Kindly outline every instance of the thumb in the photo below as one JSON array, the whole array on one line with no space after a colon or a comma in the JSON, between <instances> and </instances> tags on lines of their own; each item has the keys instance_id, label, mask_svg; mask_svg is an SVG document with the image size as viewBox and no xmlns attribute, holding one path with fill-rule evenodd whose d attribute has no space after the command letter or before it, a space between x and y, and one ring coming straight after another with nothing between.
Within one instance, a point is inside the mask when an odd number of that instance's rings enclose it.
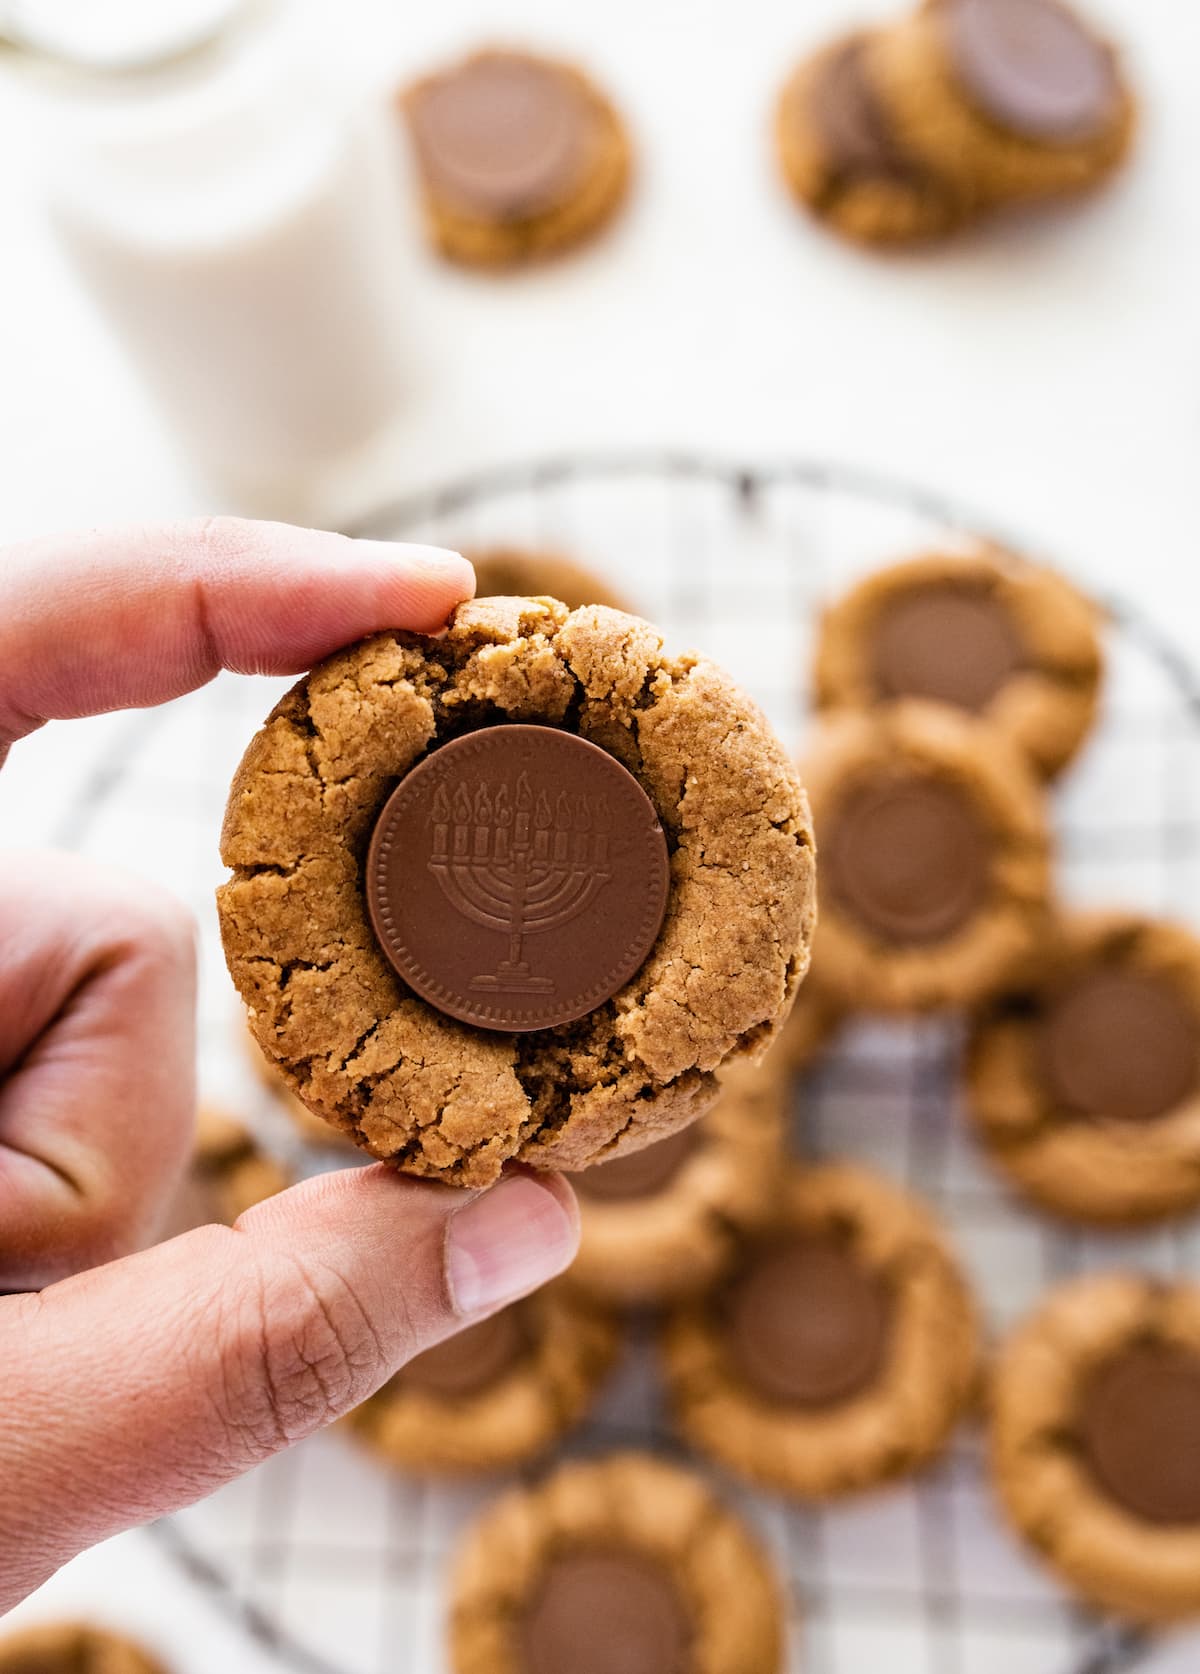
<instances>
[{"instance_id":1,"label":"thumb","mask_svg":"<svg viewBox=\"0 0 1200 1674\"><path fill-rule=\"evenodd\" d=\"M313 1179L251 1209L232 1229L210 1226L30 1295L0 1299L0 1481L0 1614L43 1581L65 1560L102 1537L187 1504L357 1405L412 1356L557 1274L574 1255L578 1223L571 1191L558 1177L511 1176L481 1196L404 1178L385 1166L376 1166Z\"/></svg>"}]
</instances>

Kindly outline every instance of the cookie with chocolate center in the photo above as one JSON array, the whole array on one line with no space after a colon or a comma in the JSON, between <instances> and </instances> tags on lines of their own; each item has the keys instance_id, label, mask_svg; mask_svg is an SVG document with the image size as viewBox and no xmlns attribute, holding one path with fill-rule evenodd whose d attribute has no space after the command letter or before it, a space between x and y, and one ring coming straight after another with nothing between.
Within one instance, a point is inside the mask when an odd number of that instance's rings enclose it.
<instances>
[{"instance_id":1,"label":"cookie with chocolate center","mask_svg":"<svg viewBox=\"0 0 1200 1674\"><path fill-rule=\"evenodd\" d=\"M907 700L862 713L840 710L823 722L806 753L806 768L821 850L821 921L817 940L820 989L848 1008L919 1011L976 1001L1002 984L1037 947L1045 917L1049 877L1049 836L1041 793L1023 757L991 725L953 709Z\"/></svg>"},{"instance_id":2,"label":"cookie with chocolate center","mask_svg":"<svg viewBox=\"0 0 1200 1674\"><path fill-rule=\"evenodd\" d=\"M1058 0L926 0L913 14L873 37L869 68L889 120L902 143L925 162L973 187L982 201L1009 201L1061 195L1092 187L1112 173L1129 151L1135 123L1135 106L1115 50L1077 11Z\"/></svg>"},{"instance_id":3,"label":"cookie with chocolate center","mask_svg":"<svg viewBox=\"0 0 1200 1674\"><path fill-rule=\"evenodd\" d=\"M619 1339L614 1319L605 1310L574 1297L559 1282L519 1301L415 1357L344 1421L357 1439L394 1466L416 1473L483 1474L522 1463L551 1446L582 1417L615 1360Z\"/></svg>"},{"instance_id":4,"label":"cookie with chocolate center","mask_svg":"<svg viewBox=\"0 0 1200 1674\"><path fill-rule=\"evenodd\" d=\"M918 1469L943 1447L973 1392L978 1348L975 1312L967 1286L932 1217L910 1197L868 1171L848 1163L792 1170L783 1180L783 1198L769 1225L743 1241L731 1272L702 1298L679 1307L668 1319L663 1341L667 1378L675 1419L688 1441L723 1465L763 1485L802 1498L836 1497Z\"/></svg>"},{"instance_id":5,"label":"cookie with chocolate center","mask_svg":"<svg viewBox=\"0 0 1200 1674\"><path fill-rule=\"evenodd\" d=\"M431 237L444 256L473 266L506 265L564 249L596 231L615 211L627 188L631 156L624 128L610 101L588 77L572 66L530 53L493 49L478 52L416 83L402 98Z\"/></svg>"},{"instance_id":6,"label":"cookie with chocolate center","mask_svg":"<svg viewBox=\"0 0 1200 1674\"><path fill-rule=\"evenodd\" d=\"M1054 777L1075 755L1095 723L1102 669L1098 610L1059 575L994 547L967 554L925 554L872 572L824 611L815 657L814 699L821 711L879 707L910 698L944 704L989 720L1025 754L1042 777Z\"/></svg>"},{"instance_id":7,"label":"cookie with chocolate center","mask_svg":"<svg viewBox=\"0 0 1200 1674\"><path fill-rule=\"evenodd\" d=\"M1059 1578L1099 1607L1147 1624L1200 1616L1200 1311L1200 1287L1117 1274L1078 1280L1056 1288L1014 1333L1000 1355L992 1391L992 1459L1001 1501L1020 1534L1034 1545Z\"/></svg>"},{"instance_id":8,"label":"cookie with chocolate center","mask_svg":"<svg viewBox=\"0 0 1200 1674\"><path fill-rule=\"evenodd\" d=\"M757 1542L696 1475L645 1455L619 1454L595 1462L564 1465L540 1484L509 1493L491 1507L469 1533L451 1570L450 1663L455 1674L691 1674L704 1668L725 1674L783 1674L783 1601Z\"/></svg>"},{"instance_id":9,"label":"cookie with chocolate center","mask_svg":"<svg viewBox=\"0 0 1200 1674\"><path fill-rule=\"evenodd\" d=\"M761 1064L745 1063L721 1074L721 1092L713 1109L695 1124L641 1150L570 1176L577 1192L581 1221L580 1250L565 1279L570 1285L605 1302L620 1305L652 1305L702 1290L729 1264L735 1254L738 1233L761 1223L770 1214L785 1146L792 1083L781 1042Z\"/></svg>"},{"instance_id":10,"label":"cookie with chocolate center","mask_svg":"<svg viewBox=\"0 0 1200 1674\"><path fill-rule=\"evenodd\" d=\"M1024 1191L1055 1213L1098 1223L1142 1223L1188 1211L1200 1203L1200 942L1183 926L1124 912L1069 915L1057 923L1031 973L977 1015L968 1040L966 1080L968 1109L991 1159Z\"/></svg>"},{"instance_id":11,"label":"cookie with chocolate center","mask_svg":"<svg viewBox=\"0 0 1200 1674\"><path fill-rule=\"evenodd\" d=\"M871 245L886 246L920 243L941 237L958 227L971 212L971 196L954 177L944 176L903 144L875 90L870 69L870 34L861 31L839 40L798 65L780 95L775 118L776 145L785 178L793 194L821 220L846 237Z\"/></svg>"},{"instance_id":12,"label":"cookie with chocolate center","mask_svg":"<svg viewBox=\"0 0 1200 1674\"><path fill-rule=\"evenodd\" d=\"M326 661L283 698L249 747L232 786L221 849L233 875L217 898L227 960L259 1045L307 1107L375 1156L413 1172L471 1186L491 1184L507 1162L576 1170L665 1138L712 1104L721 1067L762 1050L782 1021L806 969L814 916L814 858L805 793L763 716L716 667L699 658L670 656L649 624L597 605L570 613L557 600L488 599L459 607L442 637L381 634Z\"/></svg>"}]
</instances>

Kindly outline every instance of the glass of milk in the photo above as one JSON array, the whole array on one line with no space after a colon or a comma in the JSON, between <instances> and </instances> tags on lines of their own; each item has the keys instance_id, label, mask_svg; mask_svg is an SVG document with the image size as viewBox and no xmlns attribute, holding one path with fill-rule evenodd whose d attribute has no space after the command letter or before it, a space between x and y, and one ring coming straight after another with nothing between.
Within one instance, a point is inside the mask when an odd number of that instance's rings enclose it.
<instances>
[{"instance_id":1,"label":"glass of milk","mask_svg":"<svg viewBox=\"0 0 1200 1674\"><path fill-rule=\"evenodd\" d=\"M336 523L354 515L375 495L404 394L404 209L394 122L382 95L331 71L310 13L283 0L7 0L0 0L0 25L20 48L14 59L37 88L48 139L50 207L64 247L189 453L235 509L307 522ZM324 28L335 28L335 8L325 8Z\"/></svg>"}]
</instances>

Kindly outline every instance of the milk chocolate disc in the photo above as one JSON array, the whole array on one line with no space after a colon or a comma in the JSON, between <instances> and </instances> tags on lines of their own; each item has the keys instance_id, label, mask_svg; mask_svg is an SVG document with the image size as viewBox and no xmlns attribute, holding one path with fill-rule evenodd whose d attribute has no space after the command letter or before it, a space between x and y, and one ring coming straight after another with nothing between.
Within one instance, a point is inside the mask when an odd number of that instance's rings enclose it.
<instances>
[{"instance_id":1,"label":"milk chocolate disc","mask_svg":"<svg viewBox=\"0 0 1200 1674\"><path fill-rule=\"evenodd\" d=\"M585 1197L603 1201L620 1201L642 1199L656 1195L667 1187L695 1150L700 1137L697 1124L693 1123L666 1138L632 1153L568 1176L579 1193Z\"/></svg>"},{"instance_id":2,"label":"milk chocolate disc","mask_svg":"<svg viewBox=\"0 0 1200 1674\"><path fill-rule=\"evenodd\" d=\"M397 1375L397 1383L402 1386L453 1399L474 1395L497 1381L518 1361L528 1345L519 1310L511 1307L502 1310L415 1357Z\"/></svg>"},{"instance_id":3,"label":"milk chocolate disc","mask_svg":"<svg viewBox=\"0 0 1200 1674\"><path fill-rule=\"evenodd\" d=\"M1104 132L1117 113L1120 91L1112 53L1068 8L1054 0L945 0L944 16L949 48L957 77L973 103L997 124L1031 140L1063 143L1085 141Z\"/></svg>"},{"instance_id":4,"label":"milk chocolate disc","mask_svg":"<svg viewBox=\"0 0 1200 1674\"><path fill-rule=\"evenodd\" d=\"M1200 1081L1200 1026L1195 1014L1167 980L1149 971L1114 967L1093 971L1067 989L1052 1006L1041 1029L1042 1066L1053 1091L1064 1104L1086 1115L1128 1121L1149 1120L1166 1113L1194 1094Z\"/></svg>"},{"instance_id":5,"label":"milk chocolate disc","mask_svg":"<svg viewBox=\"0 0 1200 1674\"><path fill-rule=\"evenodd\" d=\"M820 832L823 885L841 910L878 938L895 943L931 943L948 937L968 922L986 896L992 848L983 823L964 793L948 781L907 775L852 787L824 823Z\"/></svg>"},{"instance_id":6,"label":"milk chocolate disc","mask_svg":"<svg viewBox=\"0 0 1200 1674\"><path fill-rule=\"evenodd\" d=\"M890 1319L889 1301L879 1281L846 1249L827 1239L800 1239L764 1252L734 1284L728 1297L726 1322L729 1346L739 1370L751 1386L772 1399L802 1405L825 1406L852 1398L876 1380L885 1357Z\"/></svg>"},{"instance_id":7,"label":"milk chocolate disc","mask_svg":"<svg viewBox=\"0 0 1200 1674\"><path fill-rule=\"evenodd\" d=\"M569 1551L552 1560L518 1626L522 1674L690 1674L690 1620L685 1599L665 1568L654 1560L631 1552Z\"/></svg>"},{"instance_id":8,"label":"milk chocolate disc","mask_svg":"<svg viewBox=\"0 0 1200 1674\"><path fill-rule=\"evenodd\" d=\"M417 88L410 102L409 115L420 161L431 187L469 211L516 220L550 210L572 195L587 167L587 149L592 133L592 115L581 89L570 75L551 63L511 53L482 53Z\"/></svg>"},{"instance_id":9,"label":"milk chocolate disc","mask_svg":"<svg viewBox=\"0 0 1200 1674\"><path fill-rule=\"evenodd\" d=\"M1175 1346L1145 1342L1130 1346L1100 1368L1085 1387L1078 1422L1082 1452L1094 1476L1109 1496L1134 1516L1158 1525L1200 1525L1200 1355Z\"/></svg>"},{"instance_id":10,"label":"milk chocolate disc","mask_svg":"<svg viewBox=\"0 0 1200 1674\"><path fill-rule=\"evenodd\" d=\"M811 118L835 168L850 174L861 172L869 174L890 173L905 175L911 172L905 159L897 153L886 118L866 73L866 36L854 36L826 58L809 91Z\"/></svg>"},{"instance_id":11,"label":"milk chocolate disc","mask_svg":"<svg viewBox=\"0 0 1200 1674\"><path fill-rule=\"evenodd\" d=\"M381 812L370 843L366 871L366 899L373 928L390 962L413 990L446 1014L478 1027L507 1032L536 1030L582 1017L606 1000L641 968L656 939L668 904L669 862L665 836L648 796L631 774L603 750L571 733L531 725L503 725L470 732L432 752L402 779Z\"/></svg>"},{"instance_id":12,"label":"milk chocolate disc","mask_svg":"<svg viewBox=\"0 0 1200 1674\"><path fill-rule=\"evenodd\" d=\"M1010 614L996 598L983 590L940 584L899 593L886 604L875 624L872 643L872 660L875 683L882 697L916 696L974 711L982 710L1021 665L1022 651Z\"/></svg>"}]
</instances>

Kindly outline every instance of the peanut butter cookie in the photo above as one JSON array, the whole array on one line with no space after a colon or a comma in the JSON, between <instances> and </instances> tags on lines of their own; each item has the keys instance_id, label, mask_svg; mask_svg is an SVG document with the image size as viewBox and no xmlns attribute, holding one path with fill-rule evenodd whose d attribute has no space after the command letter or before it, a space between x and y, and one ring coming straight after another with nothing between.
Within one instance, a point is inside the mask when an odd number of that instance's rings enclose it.
<instances>
[{"instance_id":1,"label":"peanut butter cookie","mask_svg":"<svg viewBox=\"0 0 1200 1674\"><path fill-rule=\"evenodd\" d=\"M628 612L632 609L630 603L605 580L572 559L553 552L541 552L508 547L467 551L477 578L476 596L482 598L488 596L551 597L562 602L571 610L590 605L601 605Z\"/></svg>"},{"instance_id":2,"label":"peanut butter cookie","mask_svg":"<svg viewBox=\"0 0 1200 1674\"><path fill-rule=\"evenodd\" d=\"M582 1237L579 1252L566 1277L570 1285L606 1302L627 1305L654 1304L702 1290L733 1259L738 1232L757 1225L770 1215L784 1150L791 1081L777 1045L762 1064L740 1063L721 1075L721 1091L715 1107L699 1121L652 1146L571 1177L579 1198Z\"/></svg>"},{"instance_id":3,"label":"peanut butter cookie","mask_svg":"<svg viewBox=\"0 0 1200 1674\"><path fill-rule=\"evenodd\" d=\"M840 39L800 64L785 85L776 111L775 138L784 175L794 195L821 220L846 237L871 245L909 245L939 238L958 228L971 213L973 194L961 178L938 171L921 154L904 146L875 91L870 72L871 35L860 31Z\"/></svg>"},{"instance_id":4,"label":"peanut butter cookie","mask_svg":"<svg viewBox=\"0 0 1200 1674\"><path fill-rule=\"evenodd\" d=\"M925 0L913 14L872 38L869 72L899 142L937 171L954 177L986 201L1021 200L1076 192L1098 183L1116 168L1129 150L1135 123L1135 107L1114 48L1061 0Z\"/></svg>"},{"instance_id":5,"label":"peanut butter cookie","mask_svg":"<svg viewBox=\"0 0 1200 1674\"><path fill-rule=\"evenodd\" d=\"M431 239L445 257L473 266L494 267L524 262L577 244L609 219L625 196L630 174L630 147L623 124L611 102L589 78L572 66L529 53L494 49L480 51L416 83L403 98Z\"/></svg>"},{"instance_id":6,"label":"peanut butter cookie","mask_svg":"<svg viewBox=\"0 0 1200 1674\"><path fill-rule=\"evenodd\" d=\"M560 1283L542 1289L418 1356L345 1420L360 1440L394 1465L416 1472L459 1473L489 1472L523 1463L556 1442L582 1416L614 1362L620 1338L612 1316L571 1296Z\"/></svg>"},{"instance_id":7,"label":"peanut butter cookie","mask_svg":"<svg viewBox=\"0 0 1200 1674\"><path fill-rule=\"evenodd\" d=\"M1072 759L1094 724L1102 668L1097 609L1058 574L993 547L968 555L930 553L873 572L825 611L815 657L815 702L820 709L867 708L911 697L944 703L985 717L1017 745L1045 778L1053 776Z\"/></svg>"},{"instance_id":8,"label":"peanut butter cookie","mask_svg":"<svg viewBox=\"0 0 1200 1674\"><path fill-rule=\"evenodd\" d=\"M1116 1224L1148 1221L1194 1209L1200 1202L1200 942L1183 927L1121 911L1071 916L1060 921L1041 949L1036 968L1019 987L999 997L974 1020L967 1052L967 1105L990 1156L1022 1189L1049 1210L1081 1220Z\"/></svg>"},{"instance_id":9,"label":"peanut butter cookie","mask_svg":"<svg viewBox=\"0 0 1200 1674\"><path fill-rule=\"evenodd\" d=\"M0 1674L165 1674L165 1665L132 1641L102 1628L77 1623L51 1623L17 1631L0 1638Z\"/></svg>"},{"instance_id":10,"label":"peanut butter cookie","mask_svg":"<svg viewBox=\"0 0 1200 1674\"><path fill-rule=\"evenodd\" d=\"M666 1137L712 1104L723 1064L766 1049L806 971L815 907L813 842L805 793L764 717L721 671L701 658L668 656L648 623L598 606L570 613L554 600L492 599L461 606L440 638L385 633L327 660L284 697L247 750L231 790L221 852L233 875L217 897L226 956L258 1042L305 1104L372 1154L414 1173L486 1186L510 1159L541 1168L580 1169Z\"/></svg>"},{"instance_id":11,"label":"peanut butter cookie","mask_svg":"<svg viewBox=\"0 0 1200 1674\"><path fill-rule=\"evenodd\" d=\"M454 1674L728 1674L783 1674L784 1630L781 1593L756 1540L695 1475L646 1455L619 1454L599 1461L564 1465L538 1486L508 1493L491 1508L468 1535L454 1565L451 1586L450 1661Z\"/></svg>"},{"instance_id":12,"label":"peanut butter cookie","mask_svg":"<svg viewBox=\"0 0 1200 1674\"><path fill-rule=\"evenodd\" d=\"M744 1241L731 1273L702 1299L684 1305L669 1318L664 1337L666 1371L675 1419L692 1445L750 1480L799 1498L831 1498L918 1470L943 1447L974 1390L978 1348L976 1316L969 1290L931 1215L909 1195L858 1165L836 1163L794 1169L784 1182L782 1201L769 1228Z\"/></svg>"},{"instance_id":13,"label":"peanut butter cookie","mask_svg":"<svg viewBox=\"0 0 1200 1674\"><path fill-rule=\"evenodd\" d=\"M805 755L808 781L821 849L821 919L816 948L820 987L848 1007L870 1010L921 1010L971 1003L1004 984L1038 946L1046 920L1050 845L1042 794L1023 755L988 723L939 705L906 701L869 713L840 712L822 723Z\"/></svg>"},{"instance_id":14,"label":"peanut butter cookie","mask_svg":"<svg viewBox=\"0 0 1200 1674\"><path fill-rule=\"evenodd\" d=\"M999 1496L1016 1528L1066 1583L1094 1604L1142 1623L1170 1622L1200 1613L1200 1288L1124 1274L1081 1279L1055 1289L1003 1348L995 1374L992 1401L992 1458Z\"/></svg>"}]
</instances>

